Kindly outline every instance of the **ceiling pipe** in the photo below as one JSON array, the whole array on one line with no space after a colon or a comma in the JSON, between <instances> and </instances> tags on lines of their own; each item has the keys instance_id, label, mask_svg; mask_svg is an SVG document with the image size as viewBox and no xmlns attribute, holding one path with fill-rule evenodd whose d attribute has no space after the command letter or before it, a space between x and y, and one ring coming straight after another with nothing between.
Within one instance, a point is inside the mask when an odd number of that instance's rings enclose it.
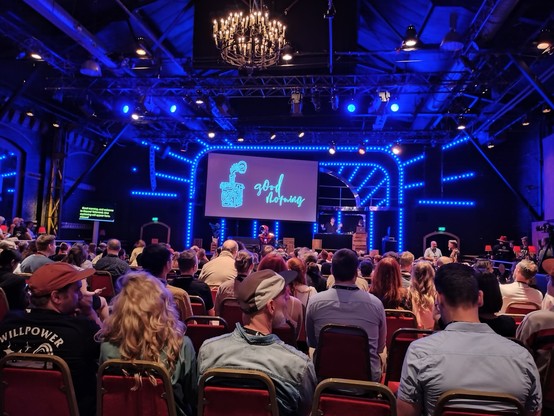
<instances>
[{"instance_id":1,"label":"ceiling pipe","mask_svg":"<svg viewBox=\"0 0 554 416\"><path fill-rule=\"evenodd\" d=\"M54 1L50 0L24 0L27 4L71 38L78 43L100 62L104 67L114 70L120 66L109 58L106 50L100 46L96 38L64 9Z\"/></svg>"}]
</instances>

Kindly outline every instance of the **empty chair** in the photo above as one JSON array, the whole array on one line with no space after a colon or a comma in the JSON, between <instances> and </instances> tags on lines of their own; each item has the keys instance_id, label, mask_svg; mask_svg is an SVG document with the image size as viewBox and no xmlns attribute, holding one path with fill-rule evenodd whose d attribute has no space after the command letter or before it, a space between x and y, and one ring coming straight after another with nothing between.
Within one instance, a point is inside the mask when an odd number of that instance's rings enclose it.
<instances>
[{"instance_id":1,"label":"empty chair","mask_svg":"<svg viewBox=\"0 0 554 416\"><path fill-rule=\"evenodd\" d=\"M97 416L104 416L153 416L177 416L176 409L170 376L164 367L154 362L138 360L131 361L117 360L107 360L99 367L97 381Z\"/></svg>"},{"instance_id":2,"label":"empty chair","mask_svg":"<svg viewBox=\"0 0 554 416\"><path fill-rule=\"evenodd\" d=\"M274 383L265 373L253 370L229 369L214 368L207 371L203 374L199 381L198 416L245 416L278 416L279 414Z\"/></svg>"},{"instance_id":3,"label":"empty chair","mask_svg":"<svg viewBox=\"0 0 554 416\"><path fill-rule=\"evenodd\" d=\"M541 309L541 305L528 301L520 301L516 302L510 302L506 308L505 313L510 314L527 314L532 311Z\"/></svg>"},{"instance_id":4,"label":"empty chair","mask_svg":"<svg viewBox=\"0 0 554 416\"><path fill-rule=\"evenodd\" d=\"M242 324L242 316L243 312L236 298L228 298L223 300L221 304L220 311L220 316L225 319L227 323L229 332L231 332L235 329L237 321Z\"/></svg>"},{"instance_id":5,"label":"empty chair","mask_svg":"<svg viewBox=\"0 0 554 416\"><path fill-rule=\"evenodd\" d=\"M323 327L320 332L319 339L314 358L315 371L319 380L330 378L338 378L371 381L371 368L368 339L367 333L361 328L356 326L340 325L331 324ZM349 359L340 359L337 357L346 357Z\"/></svg>"},{"instance_id":6,"label":"empty chair","mask_svg":"<svg viewBox=\"0 0 554 416\"><path fill-rule=\"evenodd\" d=\"M96 270L95 273L88 278L88 283L91 291L102 289L101 295L109 300L116 295L113 280L110 272L106 271Z\"/></svg>"},{"instance_id":7,"label":"empty chair","mask_svg":"<svg viewBox=\"0 0 554 416\"><path fill-rule=\"evenodd\" d=\"M59 357L53 355L13 353L0 359L0 411L1 415L66 416L78 416L79 414L70 371L65 361Z\"/></svg>"},{"instance_id":8,"label":"empty chair","mask_svg":"<svg viewBox=\"0 0 554 416\"><path fill-rule=\"evenodd\" d=\"M200 296L194 295L189 295L189 297L191 304L192 310L194 315L207 315L207 312L204 300Z\"/></svg>"},{"instance_id":9,"label":"empty chair","mask_svg":"<svg viewBox=\"0 0 554 416\"><path fill-rule=\"evenodd\" d=\"M6 316L9 311L9 306L7 298L2 288L0 288L0 321Z\"/></svg>"},{"instance_id":10,"label":"empty chair","mask_svg":"<svg viewBox=\"0 0 554 416\"><path fill-rule=\"evenodd\" d=\"M406 310L389 309L385 309L386 320L387 326L387 333L386 346L389 350L393 334L399 329L404 328L418 328L418 324L416 315L412 311Z\"/></svg>"},{"instance_id":11,"label":"empty chair","mask_svg":"<svg viewBox=\"0 0 554 416\"><path fill-rule=\"evenodd\" d=\"M514 396L507 394L492 392L485 392L459 389L455 389L443 393L437 401L434 413L435 416L460 416L477 415L481 416L498 415L525 415L526 413L521 403ZM494 406L500 410L489 410Z\"/></svg>"},{"instance_id":12,"label":"empty chair","mask_svg":"<svg viewBox=\"0 0 554 416\"><path fill-rule=\"evenodd\" d=\"M428 330L408 328L404 328L396 331L392 336L391 345L388 351L387 358L387 364L384 382L385 385L395 393L397 392L400 380L402 367L407 350L410 344L415 340L433 333L433 330Z\"/></svg>"},{"instance_id":13,"label":"empty chair","mask_svg":"<svg viewBox=\"0 0 554 416\"><path fill-rule=\"evenodd\" d=\"M319 383L316 389L314 396L311 416L341 416L345 415L352 416L396 416L396 399L391 390L387 387L375 382L350 380L335 378L330 378ZM353 394L348 394L348 389L352 389Z\"/></svg>"},{"instance_id":14,"label":"empty chair","mask_svg":"<svg viewBox=\"0 0 554 416\"><path fill-rule=\"evenodd\" d=\"M226 322L223 318L215 316L199 315L194 315L185 319L186 329L186 334L191 340L197 355L203 342L207 339L222 335L228 332L228 326Z\"/></svg>"}]
</instances>

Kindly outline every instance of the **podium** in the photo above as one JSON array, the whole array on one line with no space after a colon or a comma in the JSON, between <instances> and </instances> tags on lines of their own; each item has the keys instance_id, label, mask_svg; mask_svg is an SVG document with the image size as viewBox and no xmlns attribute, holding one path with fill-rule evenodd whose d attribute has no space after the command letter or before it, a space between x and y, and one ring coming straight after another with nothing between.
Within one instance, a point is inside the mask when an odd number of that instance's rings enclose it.
<instances>
[{"instance_id":1,"label":"podium","mask_svg":"<svg viewBox=\"0 0 554 416\"><path fill-rule=\"evenodd\" d=\"M367 233L363 232L357 232L353 234L352 245L352 250L356 252L358 252L362 251L367 254Z\"/></svg>"}]
</instances>

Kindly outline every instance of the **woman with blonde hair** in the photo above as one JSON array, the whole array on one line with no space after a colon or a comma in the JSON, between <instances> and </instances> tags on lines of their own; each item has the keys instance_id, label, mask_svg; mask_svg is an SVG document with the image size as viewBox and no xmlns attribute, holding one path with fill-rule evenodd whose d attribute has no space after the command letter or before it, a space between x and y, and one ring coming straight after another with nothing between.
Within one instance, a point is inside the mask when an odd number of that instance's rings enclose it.
<instances>
[{"instance_id":1,"label":"woman with blonde hair","mask_svg":"<svg viewBox=\"0 0 554 416\"><path fill-rule=\"evenodd\" d=\"M163 283L146 272L129 272L120 278L121 292L112 300L112 312L97 335L97 340L101 342L100 364L109 359L138 360L146 360L155 362L167 368L172 380L178 415L193 415L196 399L197 368L194 348L190 339L184 335L186 326L181 322L171 293L164 287Z\"/></svg>"},{"instance_id":2,"label":"woman with blonde hair","mask_svg":"<svg viewBox=\"0 0 554 416\"><path fill-rule=\"evenodd\" d=\"M408 295L413 311L417 318L419 328L426 329L433 329L435 324L434 315L434 306L437 295L434 283L435 272L433 266L427 261L419 261L412 267L410 286L408 289Z\"/></svg>"}]
</instances>

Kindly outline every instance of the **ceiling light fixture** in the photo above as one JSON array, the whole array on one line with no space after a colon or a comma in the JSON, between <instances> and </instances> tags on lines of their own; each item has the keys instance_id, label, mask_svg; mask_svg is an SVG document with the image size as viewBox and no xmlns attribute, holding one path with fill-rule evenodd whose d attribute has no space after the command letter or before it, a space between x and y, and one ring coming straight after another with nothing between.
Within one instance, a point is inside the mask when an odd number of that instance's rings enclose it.
<instances>
[{"instance_id":1,"label":"ceiling light fixture","mask_svg":"<svg viewBox=\"0 0 554 416\"><path fill-rule=\"evenodd\" d=\"M88 60L84 61L80 68L80 73L87 76L94 77L101 77L102 75L102 71L99 63L95 60L91 59L86 59Z\"/></svg>"},{"instance_id":2,"label":"ceiling light fixture","mask_svg":"<svg viewBox=\"0 0 554 416\"><path fill-rule=\"evenodd\" d=\"M329 154L334 155L336 152L336 146L334 142L333 141L330 145L330 146L328 150Z\"/></svg>"},{"instance_id":3,"label":"ceiling light fixture","mask_svg":"<svg viewBox=\"0 0 554 416\"><path fill-rule=\"evenodd\" d=\"M525 116L522 121L522 126L529 126L530 124L530 122L527 116Z\"/></svg>"},{"instance_id":4,"label":"ceiling light fixture","mask_svg":"<svg viewBox=\"0 0 554 416\"><path fill-rule=\"evenodd\" d=\"M43 59L41 55L39 53L35 52L30 52L29 55L32 58L38 61L42 61Z\"/></svg>"},{"instance_id":5,"label":"ceiling light fixture","mask_svg":"<svg viewBox=\"0 0 554 416\"><path fill-rule=\"evenodd\" d=\"M274 140L277 136L275 132L271 132L270 135L270 140Z\"/></svg>"},{"instance_id":6,"label":"ceiling light fixture","mask_svg":"<svg viewBox=\"0 0 554 416\"><path fill-rule=\"evenodd\" d=\"M290 44L286 44L283 49L282 52L282 60L286 62L288 62L292 60L293 58L294 51L291 45Z\"/></svg>"},{"instance_id":7,"label":"ceiling light fixture","mask_svg":"<svg viewBox=\"0 0 554 416\"><path fill-rule=\"evenodd\" d=\"M444 37L440 45L440 49L447 51L454 52L458 51L462 49L464 45L462 38L460 34L456 32L457 20L458 16L455 12L450 15L450 29Z\"/></svg>"},{"instance_id":8,"label":"ceiling light fixture","mask_svg":"<svg viewBox=\"0 0 554 416\"><path fill-rule=\"evenodd\" d=\"M392 153L396 155L399 155L402 151L402 149L399 143L395 143L391 148Z\"/></svg>"},{"instance_id":9,"label":"ceiling light fixture","mask_svg":"<svg viewBox=\"0 0 554 416\"><path fill-rule=\"evenodd\" d=\"M54 128L59 128L60 126L59 122L53 122L52 125Z\"/></svg>"},{"instance_id":10,"label":"ceiling light fixture","mask_svg":"<svg viewBox=\"0 0 554 416\"><path fill-rule=\"evenodd\" d=\"M366 148L364 144L363 143L359 145L358 149L358 153L361 155L365 155L366 151Z\"/></svg>"},{"instance_id":11,"label":"ceiling light fixture","mask_svg":"<svg viewBox=\"0 0 554 416\"><path fill-rule=\"evenodd\" d=\"M142 58L150 56L150 54L148 50L145 45L145 41L143 37L138 37L136 43L136 47L135 52L138 56Z\"/></svg>"},{"instance_id":12,"label":"ceiling light fixture","mask_svg":"<svg viewBox=\"0 0 554 416\"><path fill-rule=\"evenodd\" d=\"M215 132L211 131L208 132L208 137L211 139L215 138L215 134L216 136Z\"/></svg>"},{"instance_id":13,"label":"ceiling light fixture","mask_svg":"<svg viewBox=\"0 0 554 416\"><path fill-rule=\"evenodd\" d=\"M546 114L551 112L552 110L550 106L546 104L543 104L542 108L541 110L543 114Z\"/></svg>"},{"instance_id":14,"label":"ceiling light fixture","mask_svg":"<svg viewBox=\"0 0 554 416\"><path fill-rule=\"evenodd\" d=\"M554 43L552 35L549 29L543 29L540 33L537 39L537 49L542 50L546 50L550 49L553 45Z\"/></svg>"},{"instance_id":15,"label":"ceiling light fixture","mask_svg":"<svg viewBox=\"0 0 554 416\"><path fill-rule=\"evenodd\" d=\"M464 116L463 118L462 116L458 117L457 124L458 124L457 127L458 130L465 130L467 126L467 121Z\"/></svg>"},{"instance_id":16,"label":"ceiling light fixture","mask_svg":"<svg viewBox=\"0 0 554 416\"><path fill-rule=\"evenodd\" d=\"M401 46L401 49L405 51L411 51L416 50L419 42L416 30L414 25L409 25L406 31L406 33Z\"/></svg>"},{"instance_id":17,"label":"ceiling light fixture","mask_svg":"<svg viewBox=\"0 0 554 416\"><path fill-rule=\"evenodd\" d=\"M488 141L487 148L491 149L495 147L495 145L493 141L490 141L489 143Z\"/></svg>"},{"instance_id":18,"label":"ceiling light fixture","mask_svg":"<svg viewBox=\"0 0 554 416\"><path fill-rule=\"evenodd\" d=\"M26 113L27 116L32 117L34 116L34 112L32 110L28 110Z\"/></svg>"},{"instance_id":19,"label":"ceiling light fixture","mask_svg":"<svg viewBox=\"0 0 554 416\"><path fill-rule=\"evenodd\" d=\"M305 132L304 131L300 131L298 134L298 138L303 138L305 136Z\"/></svg>"},{"instance_id":20,"label":"ceiling light fixture","mask_svg":"<svg viewBox=\"0 0 554 416\"><path fill-rule=\"evenodd\" d=\"M278 21L269 19L269 13L264 9L263 0L249 0L249 13L230 13L227 18L213 21L213 38L223 60L229 64L250 71L264 69L278 63L282 49L286 46L285 35L286 26Z\"/></svg>"}]
</instances>

